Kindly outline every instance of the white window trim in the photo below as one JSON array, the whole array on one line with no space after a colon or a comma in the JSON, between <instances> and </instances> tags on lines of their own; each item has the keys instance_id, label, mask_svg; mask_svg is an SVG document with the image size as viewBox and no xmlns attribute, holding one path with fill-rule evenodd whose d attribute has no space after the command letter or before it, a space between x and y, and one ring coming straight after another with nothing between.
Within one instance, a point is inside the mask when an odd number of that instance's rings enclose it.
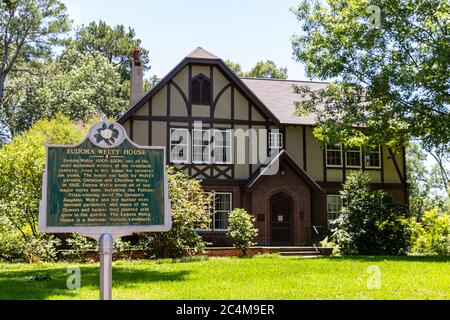
<instances>
[{"instance_id":1,"label":"white window trim","mask_svg":"<svg viewBox=\"0 0 450 320\"><path fill-rule=\"evenodd\" d=\"M360 162L359 160L360 164L357 166L353 165L349 165L348 162L348 152L354 152L354 153L358 152L358 151L354 150L346 150L345 153L345 160L346 168L358 168L358 169L362 168L362 164L363 158L362 149L363 148L359 147L359 156Z\"/></svg>"},{"instance_id":2,"label":"white window trim","mask_svg":"<svg viewBox=\"0 0 450 320\"><path fill-rule=\"evenodd\" d=\"M283 133L278 131L279 132L269 132L269 149L274 149L281 150L284 148L283 141L284 138ZM272 143L274 141L279 141L280 145L278 146L273 146ZM277 136L277 138L276 139L272 139L272 136Z\"/></svg>"},{"instance_id":3,"label":"white window trim","mask_svg":"<svg viewBox=\"0 0 450 320\"><path fill-rule=\"evenodd\" d=\"M193 129L192 132L192 146L191 150L192 154L192 163L195 164L210 164L211 162L211 130L209 129ZM208 147L209 151L207 154L208 157L207 160L197 161L194 160L194 148L197 147L203 147L203 143L202 145L195 145L194 142L195 136L195 132L197 132L200 131L202 132L202 143L203 141L204 132L207 132L208 136L208 141L209 145Z\"/></svg>"},{"instance_id":4,"label":"white window trim","mask_svg":"<svg viewBox=\"0 0 450 320\"><path fill-rule=\"evenodd\" d=\"M330 224L331 221L331 223L335 221L335 219L329 219L330 214L335 214L340 212L338 212L330 211L329 208L328 203L328 199L331 198L339 198L341 203L341 209L342 207L342 199L340 199L340 196L336 194L328 194L327 197L327 220Z\"/></svg>"},{"instance_id":5,"label":"white window trim","mask_svg":"<svg viewBox=\"0 0 450 320\"><path fill-rule=\"evenodd\" d=\"M325 155L326 167L331 168L342 168L343 166L343 147L341 143L339 143L340 149L340 153L341 165L329 165L328 162L328 152L329 148L327 143L326 145ZM335 151L338 149L329 149Z\"/></svg>"},{"instance_id":6,"label":"white window trim","mask_svg":"<svg viewBox=\"0 0 450 320\"><path fill-rule=\"evenodd\" d=\"M212 229L213 231L222 232L226 232L229 230L227 229L216 229L215 226L215 217L217 210L216 212L215 204L215 200L214 198L213 209L213 214ZM231 192L215 192L215 195L224 194L230 195L230 211L228 211L228 214L232 212L233 210L233 193ZM226 212L224 211L219 211L222 212Z\"/></svg>"},{"instance_id":7,"label":"white window trim","mask_svg":"<svg viewBox=\"0 0 450 320\"><path fill-rule=\"evenodd\" d=\"M233 130L231 129L213 129L214 142L213 147L214 155L213 159L215 164L233 164L234 155L233 148L234 150L234 146L233 142L234 140ZM230 135L230 140L229 138L230 143L230 147L229 145L230 151L230 160L226 162L216 160L215 155L216 157L216 132L225 132ZM228 146L225 147L228 148Z\"/></svg>"},{"instance_id":8,"label":"white window trim","mask_svg":"<svg viewBox=\"0 0 450 320\"><path fill-rule=\"evenodd\" d=\"M374 152L364 152L364 162L365 168L370 169L381 169L382 165L382 161L383 159L381 157L381 145L378 145L378 150L379 166L369 166L367 165L365 156L369 153L376 153Z\"/></svg>"},{"instance_id":9,"label":"white window trim","mask_svg":"<svg viewBox=\"0 0 450 320\"><path fill-rule=\"evenodd\" d=\"M170 162L176 164L182 164L189 163L189 152L190 148L189 145L190 141L189 130L185 128L171 128L170 131L169 144L170 142ZM186 160L176 160L172 159L172 145L173 147L172 140L172 132L174 131L185 131L186 133L186 144L183 144L183 146L186 145Z\"/></svg>"}]
</instances>

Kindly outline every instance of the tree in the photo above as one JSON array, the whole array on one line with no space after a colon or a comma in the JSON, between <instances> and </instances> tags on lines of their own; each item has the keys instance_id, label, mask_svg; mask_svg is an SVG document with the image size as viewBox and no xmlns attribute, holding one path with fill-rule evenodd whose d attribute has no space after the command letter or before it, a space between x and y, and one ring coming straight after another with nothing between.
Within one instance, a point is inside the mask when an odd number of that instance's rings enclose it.
<instances>
[{"instance_id":1,"label":"tree","mask_svg":"<svg viewBox=\"0 0 450 320\"><path fill-rule=\"evenodd\" d=\"M449 199L449 198L445 192L444 184L441 176L441 172L437 164L430 166L426 166L427 154L418 143L411 142L406 149L407 176L409 185L409 202L411 215L420 219L424 212L438 207L441 211L445 211L445 206Z\"/></svg>"},{"instance_id":2,"label":"tree","mask_svg":"<svg viewBox=\"0 0 450 320\"><path fill-rule=\"evenodd\" d=\"M115 67L119 69L122 82L126 80L130 80L130 63L133 58L133 53L136 48L140 48L141 44L141 40L137 38L134 29L130 28L126 29L124 25L117 25L113 27L109 26L106 22L100 20L99 22L91 22L88 26L83 26L77 30L74 39L71 39L69 46L74 48L79 51L85 53L89 53L94 56L101 54ZM147 70L150 69L149 62L149 51L141 47L141 59Z\"/></svg>"},{"instance_id":3,"label":"tree","mask_svg":"<svg viewBox=\"0 0 450 320\"><path fill-rule=\"evenodd\" d=\"M101 55L83 54L69 48L54 60L48 59L41 63L25 64L29 72L22 74L15 74L11 76L5 89L5 98L3 120L12 136L30 128L35 122L43 118L53 118L57 112L67 116L73 120L80 120L85 121L95 116L110 118L115 117L127 109L129 101L122 98L119 94L123 87L120 83L120 76L117 70Z\"/></svg>"},{"instance_id":4,"label":"tree","mask_svg":"<svg viewBox=\"0 0 450 320\"><path fill-rule=\"evenodd\" d=\"M255 222L255 218L243 209L236 209L230 213L229 218L229 228L227 232L227 236L231 238L234 242L235 247L242 250L244 256L247 256L247 252L248 248L255 244L254 240L258 234L258 230L254 226Z\"/></svg>"},{"instance_id":5,"label":"tree","mask_svg":"<svg viewBox=\"0 0 450 320\"><path fill-rule=\"evenodd\" d=\"M61 35L69 30L69 21L66 14L66 7L62 2L55 0L6 0L0 2L0 59L1 63L0 72L0 123L1 129L8 126L4 123L3 112L3 101L5 84L10 74L27 72L18 67L22 62L35 60L49 55L52 51L52 45L59 44ZM0 140L4 140L7 135L2 130L0 133Z\"/></svg>"},{"instance_id":6,"label":"tree","mask_svg":"<svg viewBox=\"0 0 450 320\"><path fill-rule=\"evenodd\" d=\"M348 176L341 192L342 201L344 205L340 214L336 222L336 228L333 232L332 238L337 244L341 252L345 254L358 254L362 255L373 254L394 254L392 255L404 254L411 243L412 232L410 224L407 218L408 213L406 207L402 204L398 204L393 201L391 196L380 190L372 190L370 187L370 176L365 172L353 172Z\"/></svg>"},{"instance_id":7,"label":"tree","mask_svg":"<svg viewBox=\"0 0 450 320\"><path fill-rule=\"evenodd\" d=\"M210 221L210 209L211 199L201 188L200 181L191 178L183 172L174 172L169 168L169 197L171 201L172 225L172 229L168 232L150 234L144 242L146 247L151 254L157 257L177 257L188 254L189 255L201 253L206 245L199 234L195 233L195 229L208 229Z\"/></svg>"},{"instance_id":8,"label":"tree","mask_svg":"<svg viewBox=\"0 0 450 320\"><path fill-rule=\"evenodd\" d=\"M0 150L0 248L12 247L17 251L14 255L26 256L30 258L34 256L45 259L54 255L54 238L42 235L38 230L38 219L39 203L41 198L42 176L45 165L45 144L75 144L87 133L88 127L71 122L67 117L57 116L54 120L42 120L38 122L28 131L14 137L10 144L3 146ZM15 245L7 245L12 243Z\"/></svg>"},{"instance_id":9,"label":"tree","mask_svg":"<svg viewBox=\"0 0 450 320\"><path fill-rule=\"evenodd\" d=\"M272 61L270 60L266 60L268 61L261 61L256 64L257 65L244 75L247 77L261 78L272 79L287 79L287 68L277 68L276 64Z\"/></svg>"},{"instance_id":10,"label":"tree","mask_svg":"<svg viewBox=\"0 0 450 320\"><path fill-rule=\"evenodd\" d=\"M236 76L240 77L244 77L244 73L242 70L241 65L230 60L225 60L224 62L236 75Z\"/></svg>"},{"instance_id":11,"label":"tree","mask_svg":"<svg viewBox=\"0 0 450 320\"><path fill-rule=\"evenodd\" d=\"M270 60L258 62L249 72L243 72L240 64L226 59L225 64L239 77L251 77L255 78L278 79L287 79L287 68L278 68L274 62Z\"/></svg>"},{"instance_id":12,"label":"tree","mask_svg":"<svg viewBox=\"0 0 450 320\"><path fill-rule=\"evenodd\" d=\"M319 126L315 132L321 139L353 141L362 144L369 140L373 143L386 143L393 147L400 146L411 138L419 138L426 149L434 154L439 153L441 158L448 154L450 137L449 80L450 42L448 41L450 4L448 0L395 0L389 1L339 0L303 1L294 12L301 24L301 33L295 36L292 42L295 60L304 63L307 75L312 78L337 80L324 89L315 91L307 88L297 88L296 92L307 99L297 104L299 114L315 113ZM449 177L448 168L441 164L440 168L446 184Z\"/></svg>"}]
</instances>

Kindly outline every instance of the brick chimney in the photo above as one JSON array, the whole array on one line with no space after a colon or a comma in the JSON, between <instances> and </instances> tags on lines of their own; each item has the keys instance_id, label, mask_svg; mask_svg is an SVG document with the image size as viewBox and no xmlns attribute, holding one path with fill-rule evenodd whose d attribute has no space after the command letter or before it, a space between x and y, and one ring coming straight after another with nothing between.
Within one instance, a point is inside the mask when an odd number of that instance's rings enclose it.
<instances>
[{"instance_id":1,"label":"brick chimney","mask_svg":"<svg viewBox=\"0 0 450 320\"><path fill-rule=\"evenodd\" d=\"M131 82L130 86L131 88L130 97L130 101L131 105L135 104L143 95L143 76L144 68L141 59L141 50L138 48L133 51L133 59L131 69Z\"/></svg>"}]
</instances>

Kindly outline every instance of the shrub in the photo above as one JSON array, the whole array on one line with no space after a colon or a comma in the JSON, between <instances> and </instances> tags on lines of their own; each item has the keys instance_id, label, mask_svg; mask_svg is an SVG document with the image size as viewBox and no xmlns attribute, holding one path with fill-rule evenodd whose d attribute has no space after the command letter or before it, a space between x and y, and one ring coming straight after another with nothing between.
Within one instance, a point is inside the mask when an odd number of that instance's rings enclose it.
<instances>
[{"instance_id":1,"label":"shrub","mask_svg":"<svg viewBox=\"0 0 450 320\"><path fill-rule=\"evenodd\" d=\"M69 259L73 259L77 261L84 261L86 251L94 249L98 246L95 241L96 240L88 238L76 233L74 233L66 240L67 246L70 248L64 252L64 256Z\"/></svg>"},{"instance_id":2,"label":"shrub","mask_svg":"<svg viewBox=\"0 0 450 320\"><path fill-rule=\"evenodd\" d=\"M422 222L418 224L416 229L414 243L412 251L416 253L426 254L433 253L441 255L450 255L450 214L444 213L439 214L437 208L424 213L422 217Z\"/></svg>"},{"instance_id":3,"label":"shrub","mask_svg":"<svg viewBox=\"0 0 450 320\"><path fill-rule=\"evenodd\" d=\"M234 242L234 246L242 250L245 257L247 254L247 249L257 243L254 243L254 240L258 234L258 229L254 228L255 218L253 217L243 209L236 209L229 214L229 228L227 234Z\"/></svg>"},{"instance_id":4,"label":"shrub","mask_svg":"<svg viewBox=\"0 0 450 320\"><path fill-rule=\"evenodd\" d=\"M411 243L413 228L407 218L408 212L406 206L402 204L395 203L390 195L380 190L372 190L370 187L370 179L367 173L361 172L354 172L348 176L341 193L343 204L342 211L336 222L336 229L333 230L333 239L338 245L342 254L381 254L400 255L406 253Z\"/></svg>"},{"instance_id":5,"label":"shrub","mask_svg":"<svg viewBox=\"0 0 450 320\"><path fill-rule=\"evenodd\" d=\"M5 259L37 260L44 261L53 259L56 254L56 246L60 242L53 237L41 235L38 230L38 215L41 192L42 176L45 164L45 144L73 144L79 141L87 132L87 126L77 124L62 116L58 116L53 120L42 120L38 122L28 131L14 137L10 144L4 145L0 150L0 256Z\"/></svg>"},{"instance_id":6,"label":"shrub","mask_svg":"<svg viewBox=\"0 0 450 320\"><path fill-rule=\"evenodd\" d=\"M168 172L169 190L169 197L171 202L172 228L169 232L157 233L149 234L144 240L142 245L152 256L159 257L180 257L184 255L193 255L202 253L206 245L200 235L195 232L195 229L208 229L210 222L210 209L211 200L210 196L203 192L199 181L191 178L186 174L182 172L173 173L170 168Z\"/></svg>"}]
</instances>

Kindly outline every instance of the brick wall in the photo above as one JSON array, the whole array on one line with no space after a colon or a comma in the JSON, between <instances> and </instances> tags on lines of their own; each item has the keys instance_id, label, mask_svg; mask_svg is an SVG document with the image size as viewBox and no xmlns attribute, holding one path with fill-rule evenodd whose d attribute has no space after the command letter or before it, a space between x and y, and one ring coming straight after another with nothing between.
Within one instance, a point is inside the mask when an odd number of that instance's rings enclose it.
<instances>
[{"instance_id":1,"label":"brick wall","mask_svg":"<svg viewBox=\"0 0 450 320\"><path fill-rule=\"evenodd\" d=\"M257 221L256 224L259 231L259 235L257 239L258 245L270 245L271 237L271 221L270 202L271 198L279 193L283 193L291 198L293 206L292 210L293 238L293 245L311 245L311 198L310 189L296 173L290 167L285 167L283 176L281 170L277 175L262 177L260 181L253 187L250 196L251 213L257 218L258 215L264 215L264 221Z\"/></svg>"}]
</instances>

